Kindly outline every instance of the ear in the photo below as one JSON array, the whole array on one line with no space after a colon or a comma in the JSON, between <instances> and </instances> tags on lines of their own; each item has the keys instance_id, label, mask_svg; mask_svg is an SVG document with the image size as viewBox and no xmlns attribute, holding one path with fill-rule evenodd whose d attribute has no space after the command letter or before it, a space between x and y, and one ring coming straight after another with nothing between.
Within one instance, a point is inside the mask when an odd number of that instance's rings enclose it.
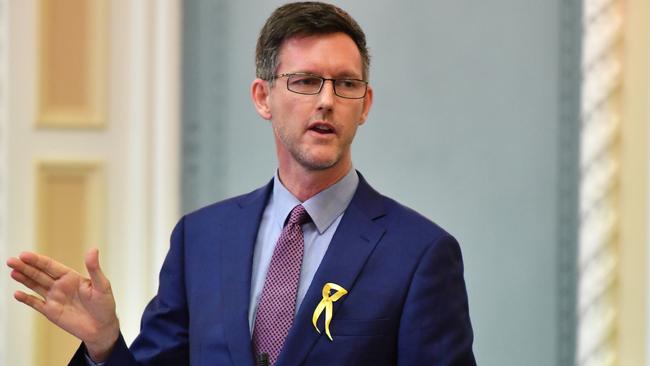
<instances>
[{"instance_id":1,"label":"ear","mask_svg":"<svg viewBox=\"0 0 650 366\"><path fill-rule=\"evenodd\" d=\"M367 91L365 98L364 96L363 105L363 109L362 113L358 122L358 125L362 125L366 120L367 118L373 102L373 90L369 85Z\"/></svg>"},{"instance_id":2,"label":"ear","mask_svg":"<svg viewBox=\"0 0 650 366\"><path fill-rule=\"evenodd\" d=\"M267 120L271 120L272 114L269 105L270 86L268 81L257 78L252 82L251 89L251 97L255 108L257 112L263 119Z\"/></svg>"}]
</instances>

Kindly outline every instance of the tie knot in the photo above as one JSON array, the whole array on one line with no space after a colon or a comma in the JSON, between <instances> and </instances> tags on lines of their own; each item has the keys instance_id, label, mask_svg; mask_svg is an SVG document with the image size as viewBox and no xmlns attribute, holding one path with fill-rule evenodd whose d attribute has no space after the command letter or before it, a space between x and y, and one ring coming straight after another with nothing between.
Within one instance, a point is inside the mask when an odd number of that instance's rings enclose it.
<instances>
[{"instance_id":1,"label":"tie knot","mask_svg":"<svg viewBox=\"0 0 650 366\"><path fill-rule=\"evenodd\" d=\"M298 205L294 207L290 213L287 221L287 225L292 225L294 224L301 225L307 222L311 219L309 215L305 209L302 205Z\"/></svg>"}]
</instances>

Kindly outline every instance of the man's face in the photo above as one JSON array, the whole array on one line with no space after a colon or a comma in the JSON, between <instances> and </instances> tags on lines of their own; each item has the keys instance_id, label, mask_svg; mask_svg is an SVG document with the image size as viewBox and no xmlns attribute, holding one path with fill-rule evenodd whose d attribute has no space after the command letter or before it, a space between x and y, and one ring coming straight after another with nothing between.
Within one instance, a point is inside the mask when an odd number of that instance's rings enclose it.
<instances>
[{"instance_id":1,"label":"man's face","mask_svg":"<svg viewBox=\"0 0 650 366\"><path fill-rule=\"evenodd\" d=\"M368 87L368 94L362 99L346 99L335 95L331 81L326 81L318 95L308 95L298 94L287 90L287 80L285 76L276 80L273 85L266 84L268 91L260 109L259 103L255 104L261 116L271 120L276 142L276 147L280 164L298 164L303 168L309 170L322 170L335 167L347 170L351 164L350 147L356 132L357 127L365 121L372 101L372 90ZM280 50L277 74L296 73L307 73L329 78L339 78L362 79L362 64L360 54L354 41L345 33L288 38L283 44Z\"/></svg>"}]
</instances>

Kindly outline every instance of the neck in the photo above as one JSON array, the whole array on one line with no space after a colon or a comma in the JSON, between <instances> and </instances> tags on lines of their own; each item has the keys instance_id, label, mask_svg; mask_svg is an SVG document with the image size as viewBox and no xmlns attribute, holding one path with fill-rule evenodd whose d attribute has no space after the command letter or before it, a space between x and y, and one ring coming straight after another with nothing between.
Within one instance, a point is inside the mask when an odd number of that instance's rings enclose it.
<instances>
[{"instance_id":1,"label":"neck","mask_svg":"<svg viewBox=\"0 0 650 366\"><path fill-rule=\"evenodd\" d=\"M279 167L279 176L282 183L286 189L302 202L303 202L329 187L333 185L345 176L351 168L351 161L346 164L339 164L342 166L337 166L322 170L308 170L302 167Z\"/></svg>"}]
</instances>

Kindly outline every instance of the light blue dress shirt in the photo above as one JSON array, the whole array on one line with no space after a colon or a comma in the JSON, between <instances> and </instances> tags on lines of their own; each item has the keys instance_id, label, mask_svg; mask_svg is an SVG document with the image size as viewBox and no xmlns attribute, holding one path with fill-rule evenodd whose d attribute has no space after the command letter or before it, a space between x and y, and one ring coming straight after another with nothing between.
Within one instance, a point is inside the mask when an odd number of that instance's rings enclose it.
<instances>
[{"instance_id":1,"label":"light blue dress shirt","mask_svg":"<svg viewBox=\"0 0 650 366\"><path fill-rule=\"evenodd\" d=\"M302 225L304 240L304 253L296 301L296 312L297 312L325 253L345 211L349 204L357 188L359 180L357 173L353 168L346 175L336 183L302 203L304 207L311 217L312 221ZM275 174L272 194L264 211L259 228L255 245L252 269L251 290L249 313L249 324L251 335L253 332L255 315L272 255L286 219L293 208L301 202L284 187L277 173Z\"/></svg>"},{"instance_id":2,"label":"light blue dress shirt","mask_svg":"<svg viewBox=\"0 0 650 366\"><path fill-rule=\"evenodd\" d=\"M296 301L296 313L299 308L306 293L345 211L352 199L358 185L359 179L357 172L352 168L341 180L302 203L303 206L311 217L312 221L302 225L304 240L304 253ZM251 291L249 311L249 324L251 336L253 332L255 315L272 255L286 219L293 208L301 202L285 188L276 172L274 179L273 190L263 214L260 224L255 245L252 269ZM90 366L101 366L105 363L94 363L86 353L86 360Z\"/></svg>"}]
</instances>

